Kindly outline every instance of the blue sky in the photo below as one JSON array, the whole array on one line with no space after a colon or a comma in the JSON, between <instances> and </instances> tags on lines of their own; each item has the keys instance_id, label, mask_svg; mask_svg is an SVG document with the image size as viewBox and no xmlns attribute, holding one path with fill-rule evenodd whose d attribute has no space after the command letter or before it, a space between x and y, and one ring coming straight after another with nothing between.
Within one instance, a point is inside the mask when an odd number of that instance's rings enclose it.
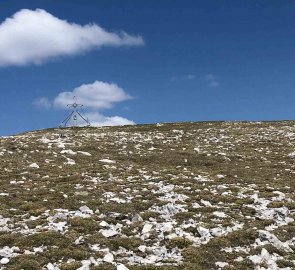
<instances>
[{"instance_id":1,"label":"blue sky","mask_svg":"<svg viewBox=\"0 0 295 270\"><path fill-rule=\"evenodd\" d=\"M7 135L29 130L58 126L68 113L62 107L74 93L82 93L81 99L86 102L84 112L95 123L145 123L220 120L271 120L294 119L295 81L295 37L294 33L295 19L295 1L192 1L188 0L136 1L93 1L88 0L46 1L29 1L1 0L0 5L0 80L1 94L0 135ZM55 27L56 31L37 21L44 18ZM100 100L102 94L107 96L105 100ZM103 28L104 33L97 33Z\"/></svg>"}]
</instances>

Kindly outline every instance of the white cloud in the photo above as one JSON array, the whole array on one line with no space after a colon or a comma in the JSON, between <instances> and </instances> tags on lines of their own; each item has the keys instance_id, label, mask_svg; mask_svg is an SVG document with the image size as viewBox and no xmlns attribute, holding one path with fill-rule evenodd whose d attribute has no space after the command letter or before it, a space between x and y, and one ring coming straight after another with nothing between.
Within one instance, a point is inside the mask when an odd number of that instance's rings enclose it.
<instances>
[{"instance_id":1,"label":"white cloud","mask_svg":"<svg viewBox=\"0 0 295 270\"><path fill-rule=\"evenodd\" d=\"M205 76L205 80L208 82L208 86L211 87L218 87L220 85L219 81L218 81L216 76L212 74L208 74Z\"/></svg>"},{"instance_id":2,"label":"white cloud","mask_svg":"<svg viewBox=\"0 0 295 270\"><path fill-rule=\"evenodd\" d=\"M135 122L119 116L114 116L108 117L96 112L92 112L94 113L86 113L85 116L90 122L92 127L93 126L112 126L131 125L135 125Z\"/></svg>"},{"instance_id":3,"label":"white cloud","mask_svg":"<svg viewBox=\"0 0 295 270\"><path fill-rule=\"evenodd\" d=\"M70 92L62 92L54 99L54 103L55 107L61 108L65 108L67 104L73 103L73 98L75 95L78 99L78 102L83 104L87 108L100 110L112 108L115 103L121 102L127 100L131 98L125 91L116 84L112 83L108 83L100 81L96 81L91 84L84 84L76 88Z\"/></svg>"},{"instance_id":4,"label":"white cloud","mask_svg":"<svg viewBox=\"0 0 295 270\"><path fill-rule=\"evenodd\" d=\"M133 125L136 123L132 121L120 116L104 116L100 111L111 108L117 103L120 102L125 101L131 98L124 90L117 85L113 83L109 83L100 81L96 81L91 84L84 84L78 87L71 91L67 92L60 92L52 102L47 97L42 97L38 99L34 102L34 105L42 109L48 109L53 107L58 108L67 109L67 105L73 103L74 95L77 99L77 103L85 105L82 113L84 118L89 120L91 126L110 126ZM85 121L78 119L78 125L85 125Z\"/></svg>"},{"instance_id":5,"label":"white cloud","mask_svg":"<svg viewBox=\"0 0 295 270\"><path fill-rule=\"evenodd\" d=\"M30 64L41 64L53 58L78 54L104 46L136 46L145 44L141 36L133 36L123 32L116 33L108 32L104 29L96 24L79 25L62 20L54 16L42 9L31 10L27 9L22 9L0 24L0 66L10 66L14 65L19 66Z\"/></svg>"},{"instance_id":6,"label":"white cloud","mask_svg":"<svg viewBox=\"0 0 295 270\"><path fill-rule=\"evenodd\" d=\"M42 98L37 98L39 99L35 100L33 104L37 107L43 109L50 109L52 105L49 99L45 97L40 97Z\"/></svg>"}]
</instances>

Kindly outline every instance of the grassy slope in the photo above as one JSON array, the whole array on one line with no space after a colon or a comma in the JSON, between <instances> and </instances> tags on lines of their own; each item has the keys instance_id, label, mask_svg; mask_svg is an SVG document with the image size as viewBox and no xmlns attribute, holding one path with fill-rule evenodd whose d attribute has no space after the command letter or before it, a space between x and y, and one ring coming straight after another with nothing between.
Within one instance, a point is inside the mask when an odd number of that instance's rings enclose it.
<instances>
[{"instance_id":1,"label":"grassy slope","mask_svg":"<svg viewBox=\"0 0 295 270\"><path fill-rule=\"evenodd\" d=\"M289 211L288 218L295 218L295 200L294 160L287 155L295 150L295 122L286 122L240 123L215 122L193 123L183 123L102 128L80 128L63 130L66 137L62 140L68 150L89 152L91 157L80 153L73 155L60 153L63 149L58 146L58 130L44 130L0 139L0 181L2 194L0 198L0 216L9 219L6 230L0 220L0 249L6 246L19 247L18 256L14 257L3 269L40 269L49 263L56 263L63 269L78 269L82 261L91 258L104 258L104 252L91 250L90 245L99 244L101 249L108 248L115 253L115 261L124 263L129 269L217 269L216 262L228 262L232 269L253 269L253 264L249 259L250 255L260 254L262 247L252 245L259 236L257 231L273 224L277 224L277 218L264 219L257 215L257 208L251 206L259 205L252 197L256 192L260 198L269 199L268 209L286 207ZM182 265L167 265L174 262L172 258L161 261L164 265L130 265L128 262L130 255L116 252L121 247L143 258L149 256L153 251L142 252L137 249L139 245L154 246L164 246L171 251L174 247L183 255ZM165 223L165 217L155 208L167 204L166 192L160 189L169 185L174 185L168 193L185 195L184 200L175 201L174 204L182 205L186 211L181 211L170 216L170 220L175 221L174 228L160 237L160 232L153 227L149 235L142 237L141 231L145 223L150 222ZM195 224L184 229L187 233L196 238L201 238L196 224L206 228L231 228L236 223L243 224L243 228L218 237L212 237L208 243L197 244L183 236L169 239L175 228L182 227L190 222ZM55 219L54 223L66 221L67 230L60 232L48 228L49 218L54 216L60 208L76 211L84 205L97 212L86 218L68 216ZM295 254L277 249L271 243L264 246L270 254L278 253L281 257L276 264L281 267L294 267ZM291 221L288 225L280 226L272 231L282 242L295 238L295 222ZM108 238L103 236L100 231L105 228L99 224L102 220L112 225L123 224L119 235ZM246 251L224 252L222 248L243 246ZM144 220L132 223L127 222L135 213L139 213ZM90 269L117 269L114 265L105 263ZM108 199L107 192L113 192L112 196L125 200L125 204ZM223 212L227 215L221 219L214 215L215 211ZM75 245L75 240L83 235L84 242ZM280 199L274 191L279 191L285 194L285 198ZM114 164L101 162L102 159L115 160ZM35 253L33 248L43 246L43 251ZM37 163L41 168L29 168L31 163ZM76 165L67 164L67 158L73 159ZM205 206L202 200L209 201L212 206ZM201 208L194 208L193 203L199 203ZM244 259L240 262L234 260L240 256ZM261 262L261 266L267 266L266 262ZM198 181L205 178L211 181ZM49 144L44 138L52 140Z\"/></svg>"}]
</instances>

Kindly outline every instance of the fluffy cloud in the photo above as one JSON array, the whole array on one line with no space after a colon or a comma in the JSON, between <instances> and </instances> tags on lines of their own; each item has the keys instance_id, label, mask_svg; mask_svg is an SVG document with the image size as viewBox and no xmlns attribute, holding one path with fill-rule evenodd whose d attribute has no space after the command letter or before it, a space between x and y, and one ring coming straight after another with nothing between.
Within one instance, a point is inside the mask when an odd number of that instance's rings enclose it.
<instances>
[{"instance_id":1,"label":"fluffy cloud","mask_svg":"<svg viewBox=\"0 0 295 270\"><path fill-rule=\"evenodd\" d=\"M111 108L117 103L120 102L125 101L131 98L124 90L117 85L113 83L109 83L100 81L96 81L91 84L84 84L68 92L60 92L52 102L47 97L42 97L36 100L33 104L37 107L43 109L48 109L53 107L58 108L66 109L68 104L72 104L74 100L72 99L75 97L77 98L77 102L84 105L84 117L89 120L92 126L111 126L132 125L136 124L134 122L123 117L119 116L104 116L100 111ZM79 125L85 125L84 121L80 119Z\"/></svg>"},{"instance_id":2,"label":"fluffy cloud","mask_svg":"<svg viewBox=\"0 0 295 270\"><path fill-rule=\"evenodd\" d=\"M220 84L215 75L211 74L207 74L205 77L205 79L208 83L208 86L211 87L218 87Z\"/></svg>"},{"instance_id":3,"label":"fluffy cloud","mask_svg":"<svg viewBox=\"0 0 295 270\"><path fill-rule=\"evenodd\" d=\"M92 127L93 126L115 126L130 125L134 125L135 123L135 122L119 116L114 116L108 117L96 112L92 113L86 113L85 116L90 122Z\"/></svg>"},{"instance_id":4,"label":"fluffy cloud","mask_svg":"<svg viewBox=\"0 0 295 270\"><path fill-rule=\"evenodd\" d=\"M20 66L30 64L40 64L53 58L78 54L104 46L136 46L145 44L141 36L133 36L123 32L116 33L108 32L101 27L95 24L80 25L62 20L41 9L32 10L22 9L11 17L6 19L0 26L0 66L9 66L13 65Z\"/></svg>"},{"instance_id":5,"label":"fluffy cloud","mask_svg":"<svg viewBox=\"0 0 295 270\"><path fill-rule=\"evenodd\" d=\"M113 83L108 83L100 81L96 81L91 84L84 84L76 88L70 92L62 92L54 99L54 103L55 107L61 108L65 108L67 104L73 103L73 98L75 95L78 99L79 103L81 103L86 107L91 109L102 110L111 108L115 103L121 102L127 100L131 98L124 90L117 85Z\"/></svg>"}]
</instances>

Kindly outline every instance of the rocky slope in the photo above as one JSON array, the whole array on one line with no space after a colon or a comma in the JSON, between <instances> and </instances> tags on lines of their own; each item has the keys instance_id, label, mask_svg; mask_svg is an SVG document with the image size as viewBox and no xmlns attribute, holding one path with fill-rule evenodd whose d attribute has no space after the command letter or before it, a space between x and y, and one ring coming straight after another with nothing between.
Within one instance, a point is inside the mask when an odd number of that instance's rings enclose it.
<instances>
[{"instance_id":1,"label":"rocky slope","mask_svg":"<svg viewBox=\"0 0 295 270\"><path fill-rule=\"evenodd\" d=\"M280 122L217 122L165 124L102 128L79 128L62 130L54 129L32 132L15 136L0 138L0 269L46 269L50 270L89 269L244 269L295 269L295 197L294 193L295 137L295 123L290 121Z\"/></svg>"}]
</instances>

